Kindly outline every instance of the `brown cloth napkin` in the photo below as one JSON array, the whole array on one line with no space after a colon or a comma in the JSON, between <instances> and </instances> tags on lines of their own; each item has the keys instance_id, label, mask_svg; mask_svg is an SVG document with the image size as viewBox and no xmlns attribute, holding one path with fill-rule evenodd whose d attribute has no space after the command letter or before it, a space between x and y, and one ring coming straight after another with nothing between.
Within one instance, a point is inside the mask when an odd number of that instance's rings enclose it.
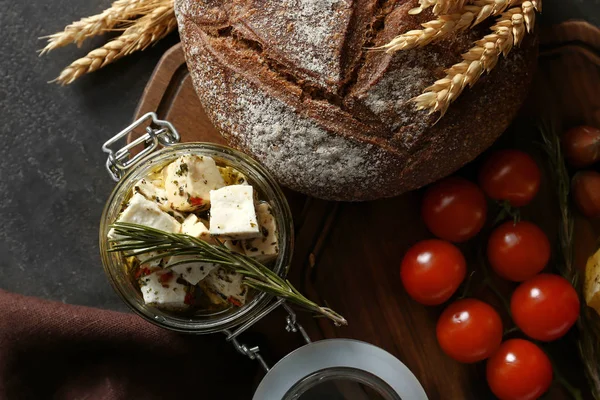
<instances>
[{"instance_id":1,"label":"brown cloth napkin","mask_svg":"<svg viewBox=\"0 0 600 400\"><path fill-rule=\"evenodd\" d=\"M205 399L252 399L256 364L236 352L231 345L225 342L223 334L194 336L175 333L156 327L135 315L52 302L10 293L0 290L0 399Z\"/></svg>"}]
</instances>

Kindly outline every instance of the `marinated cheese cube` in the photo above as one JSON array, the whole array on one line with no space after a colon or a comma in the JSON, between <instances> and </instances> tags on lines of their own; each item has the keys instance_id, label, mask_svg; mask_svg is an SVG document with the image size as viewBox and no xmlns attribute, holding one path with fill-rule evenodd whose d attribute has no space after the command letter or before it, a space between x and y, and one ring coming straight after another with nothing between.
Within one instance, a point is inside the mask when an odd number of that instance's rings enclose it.
<instances>
[{"instance_id":1,"label":"marinated cheese cube","mask_svg":"<svg viewBox=\"0 0 600 400\"><path fill-rule=\"evenodd\" d=\"M179 264L172 267L170 269L180 275L184 279L191 284L194 285L201 281L213 270L219 266L216 264L193 261L192 263ZM185 260L185 256L180 256L176 257L172 257L170 263L176 262L172 259L178 258L177 262Z\"/></svg>"},{"instance_id":2,"label":"marinated cheese cube","mask_svg":"<svg viewBox=\"0 0 600 400\"><path fill-rule=\"evenodd\" d=\"M240 240L223 240L223 245L230 250L241 254L245 254L242 245L242 241Z\"/></svg>"},{"instance_id":3,"label":"marinated cheese cube","mask_svg":"<svg viewBox=\"0 0 600 400\"><path fill-rule=\"evenodd\" d=\"M122 212L117 220L119 222L133 223L150 227L171 233L179 233L181 230L181 224L174 218L160 209L156 203L147 199L141 193L134 193L124 211ZM156 251L137 256L141 263L146 263L146 260L157 255ZM108 235L109 239L119 239L112 228ZM150 266L158 266L162 260L158 259L148 263Z\"/></svg>"},{"instance_id":4,"label":"marinated cheese cube","mask_svg":"<svg viewBox=\"0 0 600 400\"><path fill-rule=\"evenodd\" d=\"M193 214L189 214L183 222L182 227L182 233L186 234L210 243L214 243L214 240L211 236L208 229L203 221Z\"/></svg>"},{"instance_id":5,"label":"marinated cheese cube","mask_svg":"<svg viewBox=\"0 0 600 400\"><path fill-rule=\"evenodd\" d=\"M147 199L141 193L134 193L124 211L118 217L117 222L132 223L146 226L171 233L177 233L181 232L181 225L177 220L167 213L160 209L156 203ZM115 239L114 229L109 232L109 238Z\"/></svg>"},{"instance_id":6,"label":"marinated cheese cube","mask_svg":"<svg viewBox=\"0 0 600 400\"><path fill-rule=\"evenodd\" d=\"M241 274L228 270L223 267L218 267L210 272L203 281L204 288L216 292L222 299L227 301L232 304L239 306L245 304L247 292L248 291L246 286L242 284L243 278Z\"/></svg>"},{"instance_id":7,"label":"marinated cheese cube","mask_svg":"<svg viewBox=\"0 0 600 400\"><path fill-rule=\"evenodd\" d=\"M176 282L179 275L172 271L164 270L159 270L148 275L141 277L139 280L140 287L145 304L159 305L169 308L175 308L186 307L185 300L186 293L185 285Z\"/></svg>"},{"instance_id":8,"label":"marinated cheese cube","mask_svg":"<svg viewBox=\"0 0 600 400\"><path fill-rule=\"evenodd\" d=\"M163 210L176 219L180 223L184 222L185 217L183 214L171 208L166 195L166 190L162 187L163 183L162 179L157 179L151 180L143 178L134 185L133 193L140 193L149 200L155 202Z\"/></svg>"},{"instance_id":9,"label":"marinated cheese cube","mask_svg":"<svg viewBox=\"0 0 600 400\"><path fill-rule=\"evenodd\" d=\"M169 215L175 218L178 222L183 223L186 217L183 213L173 210L169 209L166 211Z\"/></svg>"},{"instance_id":10,"label":"marinated cheese cube","mask_svg":"<svg viewBox=\"0 0 600 400\"><path fill-rule=\"evenodd\" d=\"M165 168L164 179L166 194L170 207L175 210L184 211L193 211L207 206L210 200L209 192L214 189L218 189L226 185L213 158L206 156L186 155L180 157Z\"/></svg>"},{"instance_id":11,"label":"marinated cheese cube","mask_svg":"<svg viewBox=\"0 0 600 400\"><path fill-rule=\"evenodd\" d=\"M253 187L249 185L231 185L210 192L210 200L211 204L210 215L210 226L209 231L211 235L219 236L230 239L246 239L260 236L260 232L255 212L253 196Z\"/></svg>"},{"instance_id":12,"label":"marinated cheese cube","mask_svg":"<svg viewBox=\"0 0 600 400\"><path fill-rule=\"evenodd\" d=\"M162 180L151 180L143 178L135 184L133 189L134 193L140 193L149 200L155 202L162 210L166 211L170 211L170 209L165 189L162 186Z\"/></svg>"},{"instance_id":13,"label":"marinated cheese cube","mask_svg":"<svg viewBox=\"0 0 600 400\"><path fill-rule=\"evenodd\" d=\"M198 286L199 286L202 291L203 294L205 294L211 303L220 307L229 305L230 303L219 294L215 292L213 288L207 286L204 281L201 281Z\"/></svg>"},{"instance_id":14,"label":"marinated cheese cube","mask_svg":"<svg viewBox=\"0 0 600 400\"><path fill-rule=\"evenodd\" d=\"M150 261L146 261L158 255L160 253L154 252L148 252L150 253L141 254L136 256L136 257L142 265L152 268L153 267L158 267L161 265L162 259L155 259Z\"/></svg>"},{"instance_id":15,"label":"marinated cheese cube","mask_svg":"<svg viewBox=\"0 0 600 400\"><path fill-rule=\"evenodd\" d=\"M190 255L172 256L167 265L167 267L178 262L178 265L171 267L171 269L181 275L181 277L190 283L196 285L200 281L217 266L216 264L193 261L183 264L179 264L180 262L190 259ZM208 242L214 243L213 239L210 235L203 221L199 219L196 215L190 214L184 221L182 225L182 233L189 235Z\"/></svg>"},{"instance_id":16,"label":"marinated cheese cube","mask_svg":"<svg viewBox=\"0 0 600 400\"><path fill-rule=\"evenodd\" d=\"M277 228L275 219L272 213L272 209L268 203L264 202L256 205L256 212L261 234L261 236L256 238L243 241L243 247L246 255L250 257L254 258L263 263L270 261L277 256L279 249Z\"/></svg>"}]
</instances>

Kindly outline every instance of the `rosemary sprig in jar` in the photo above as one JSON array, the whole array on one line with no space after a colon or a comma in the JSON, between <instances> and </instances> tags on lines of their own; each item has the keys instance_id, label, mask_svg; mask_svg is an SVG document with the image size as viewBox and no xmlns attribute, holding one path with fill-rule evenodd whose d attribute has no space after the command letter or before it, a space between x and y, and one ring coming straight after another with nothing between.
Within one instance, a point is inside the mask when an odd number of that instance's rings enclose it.
<instances>
[{"instance_id":1,"label":"rosemary sprig in jar","mask_svg":"<svg viewBox=\"0 0 600 400\"><path fill-rule=\"evenodd\" d=\"M186 260L170 264L166 268L170 268L177 265L198 261L218 264L244 276L243 283L248 287L283 298L305 309L330 319L337 325L348 325L345 318L328 307L322 307L305 297L287 280L282 278L263 264L245 255L233 252L222 244L213 245L191 236L184 234L169 233L142 225L120 222L116 222L109 227L113 229L116 238L108 241L113 245L108 252L125 252L129 255L138 255L155 252L160 253L146 260L147 262L166 257L186 255Z\"/></svg>"}]
</instances>

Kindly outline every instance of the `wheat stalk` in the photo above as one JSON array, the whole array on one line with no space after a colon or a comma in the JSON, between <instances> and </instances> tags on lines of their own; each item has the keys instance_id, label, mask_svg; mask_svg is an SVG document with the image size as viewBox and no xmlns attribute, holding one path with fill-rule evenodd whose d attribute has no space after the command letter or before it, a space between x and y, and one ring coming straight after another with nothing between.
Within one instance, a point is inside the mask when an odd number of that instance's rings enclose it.
<instances>
[{"instance_id":1,"label":"wheat stalk","mask_svg":"<svg viewBox=\"0 0 600 400\"><path fill-rule=\"evenodd\" d=\"M419 7L411 9L408 13L412 15L419 14L424 10L428 8L433 6L433 13L436 15L445 14L462 9L464 7L466 0L419 0Z\"/></svg>"},{"instance_id":2,"label":"wheat stalk","mask_svg":"<svg viewBox=\"0 0 600 400\"><path fill-rule=\"evenodd\" d=\"M446 76L425 89L424 93L412 99L418 110L429 109L430 113L439 111L442 117L452 102L456 100L466 87L474 85L484 72L490 72L496 65L501 54L505 56L509 53L513 46L519 46L527 30L529 33L533 28L535 21L535 5L530 1L525 1L518 7L511 8L500 15L497 20L496 24L491 27L492 33L475 42L474 46L462 55L463 61L454 65L445 71ZM536 2L541 6L541 1Z\"/></svg>"},{"instance_id":3,"label":"wheat stalk","mask_svg":"<svg viewBox=\"0 0 600 400\"><path fill-rule=\"evenodd\" d=\"M442 38L453 32L461 31L475 26L490 17L498 15L505 11L506 9L515 5L522 4L524 0L476 0L473 5L468 5L461 7L460 12L440 15L435 19L421 24L424 29L416 30L412 30L397 36L385 45L377 48L385 50L389 53L401 50L408 50L417 47L422 47L434 41Z\"/></svg>"},{"instance_id":4,"label":"wheat stalk","mask_svg":"<svg viewBox=\"0 0 600 400\"><path fill-rule=\"evenodd\" d=\"M40 51L41 55L74 42L79 47L88 38L102 34L112 30L130 19L146 14L165 0L117 0L111 6L100 14L84 18L65 27L63 31L39 38L49 41L44 48Z\"/></svg>"},{"instance_id":5,"label":"wheat stalk","mask_svg":"<svg viewBox=\"0 0 600 400\"><path fill-rule=\"evenodd\" d=\"M90 52L86 56L75 61L65 68L57 78L52 81L64 85L69 84L81 76L87 73L92 72L116 60L139 50L143 50L153 43L159 40L175 29L176 25L176 21L173 8L173 0L163 1L160 6L153 9L151 13L145 15L135 21L128 27L124 31L122 35L110 41L103 46Z\"/></svg>"}]
</instances>

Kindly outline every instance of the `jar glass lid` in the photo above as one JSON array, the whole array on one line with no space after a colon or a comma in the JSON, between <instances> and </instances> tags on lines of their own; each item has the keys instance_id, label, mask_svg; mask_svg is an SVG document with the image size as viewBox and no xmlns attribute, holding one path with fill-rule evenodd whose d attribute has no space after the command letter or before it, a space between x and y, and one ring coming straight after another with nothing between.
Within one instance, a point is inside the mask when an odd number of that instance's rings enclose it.
<instances>
[{"instance_id":1,"label":"jar glass lid","mask_svg":"<svg viewBox=\"0 0 600 400\"><path fill-rule=\"evenodd\" d=\"M257 400L400 400L404 399L419 400L427 400L424 389L409 369L395 357L382 349L367 343L349 339L331 339L311 343L296 350L285 357L270 370L260 384L252 399Z\"/></svg>"}]
</instances>

